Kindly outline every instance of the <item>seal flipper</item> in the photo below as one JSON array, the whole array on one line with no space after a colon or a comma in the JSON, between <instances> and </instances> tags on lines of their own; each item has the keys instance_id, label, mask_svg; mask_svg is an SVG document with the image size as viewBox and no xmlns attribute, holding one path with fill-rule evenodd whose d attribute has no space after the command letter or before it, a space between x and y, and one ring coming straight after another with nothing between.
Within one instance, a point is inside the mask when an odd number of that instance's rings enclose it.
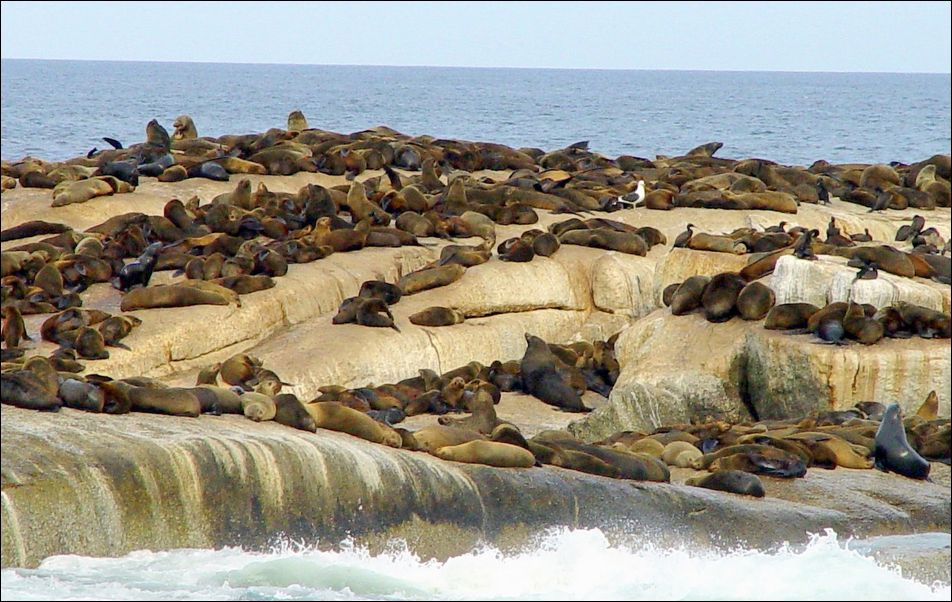
<instances>
[{"instance_id":1,"label":"seal flipper","mask_svg":"<svg viewBox=\"0 0 952 602\"><path fill-rule=\"evenodd\" d=\"M122 143L115 139L107 137L103 137L102 140L111 145L114 149L119 150L123 149Z\"/></svg>"}]
</instances>

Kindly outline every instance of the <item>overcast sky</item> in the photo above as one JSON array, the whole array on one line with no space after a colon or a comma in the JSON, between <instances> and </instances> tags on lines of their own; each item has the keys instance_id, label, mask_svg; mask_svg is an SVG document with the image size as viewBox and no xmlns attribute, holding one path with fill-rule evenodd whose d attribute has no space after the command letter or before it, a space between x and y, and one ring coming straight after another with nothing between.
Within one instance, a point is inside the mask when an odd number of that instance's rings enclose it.
<instances>
[{"instance_id":1,"label":"overcast sky","mask_svg":"<svg viewBox=\"0 0 952 602\"><path fill-rule=\"evenodd\" d=\"M435 66L818 71L868 71L949 73L952 58L950 2L789 2L699 2L620 3L608 2L526 3L266 2L100 2L2 2L2 58L14 58Z\"/></svg>"}]
</instances>

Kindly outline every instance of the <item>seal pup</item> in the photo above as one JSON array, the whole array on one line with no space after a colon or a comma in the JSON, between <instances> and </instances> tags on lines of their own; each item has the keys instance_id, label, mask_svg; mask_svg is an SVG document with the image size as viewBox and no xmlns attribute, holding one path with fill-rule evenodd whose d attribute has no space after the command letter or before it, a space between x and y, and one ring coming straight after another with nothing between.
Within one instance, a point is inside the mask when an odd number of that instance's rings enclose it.
<instances>
[{"instance_id":1,"label":"seal pup","mask_svg":"<svg viewBox=\"0 0 952 602\"><path fill-rule=\"evenodd\" d=\"M894 472L910 478L923 480L928 478L931 466L928 461L923 458L909 445L904 425L901 418L901 410L899 404L895 403L888 406L885 411L875 436L874 463L876 468L885 472Z\"/></svg>"},{"instance_id":2,"label":"seal pup","mask_svg":"<svg viewBox=\"0 0 952 602\"><path fill-rule=\"evenodd\" d=\"M149 245L136 260L123 266L118 275L117 280L117 288L125 293L136 286L147 287L152 275L158 259L157 254L163 247L162 242L156 242Z\"/></svg>"}]
</instances>

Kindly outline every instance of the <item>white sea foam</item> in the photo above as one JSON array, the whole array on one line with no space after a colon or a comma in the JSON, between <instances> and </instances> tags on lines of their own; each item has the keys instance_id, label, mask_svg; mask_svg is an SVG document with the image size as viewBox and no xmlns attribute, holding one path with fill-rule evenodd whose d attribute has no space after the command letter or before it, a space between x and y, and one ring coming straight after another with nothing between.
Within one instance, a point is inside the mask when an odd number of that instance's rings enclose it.
<instances>
[{"instance_id":1,"label":"white sea foam","mask_svg":"<svg viewBox=\"0 0 952 602\"><path fill-rule=\"evenodd\" d=\"M748 599L883 600L922 599L950 600L950 586L943 584L926 585L904 577L898 568L883 566L844 545L833 532L813 537L808 546L782 548L772 553L744 550L722 553L684 549L657 549L650 545L612 546L600 530L555 530L528 551L508 555L489 547L443 561L424 561L397 544L390 553L374 555L346 543L334 552L285 545L268 553L253 553L234 548L219 550L138 551L120 558L50 557L36 569L10 569L2 571L2 596L4 600L93 599L250 600L321 599L325 600L502 599Z\"/></svg>"}]
</instances>

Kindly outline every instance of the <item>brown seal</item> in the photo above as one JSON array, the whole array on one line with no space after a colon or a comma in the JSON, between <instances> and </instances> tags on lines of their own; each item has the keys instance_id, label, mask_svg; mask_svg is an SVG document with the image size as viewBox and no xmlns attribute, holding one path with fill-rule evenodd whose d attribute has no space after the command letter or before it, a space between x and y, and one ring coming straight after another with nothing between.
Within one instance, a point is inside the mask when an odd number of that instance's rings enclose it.
<instances>
[{"instance_id":1,"label":"brown seal","mask_svg":"<svg viewBox=\"0 0 952 602\"><path fill-rule=\"evenodd\" d=\"M673 294L671 298L670 307L673 315L679 316L692 312L701 306L701 301L704 291L711 280L708 276L699 275L690 277L682 283Z\"/></svg>"},{"instance_id":2,"label":"brown seal","mask_svg":"<svg viewBox=\"0 0 952 602\"><path fill-rule=\"evenodd\" d=\"M705 288L701 298L701 304L704 310L705 318L710 322L725 322L735 315L738 296L747 284L739 274L734 272L725 272L714 276Z\"/></svg>"},{"instance_id":3,"label":"brown seal","mask_svg":"<svg viewBox=\"0 0 952 602\"><path fill-rule=\"evenodd\" d=\"M737 301L737 311L744 320L759 320L764 318L775 304L776 300L775 294L772 289L759 282L752 282L744 287L738 296Z\"/></svg>"},{"instance_id":4,"label":"brown seal","mask_svg":"<svg viewBox=\"0 0 952 602\"><path fill-rule=\"evenodd\" d=\"M496 467L519 468L528 468L534 466L536 462L534 455L529 451L516 445L491 441L474 440L463 444L441 447L435 450L434 455L442 459L459 462L483 464Z\"/></svg>"},{"instance_id":5,"label":"brown seal","mask_svg":"<svg viewBox=\"0 0 952 602\"><path fill-rule=\"evenodd\" d=\"M292 394L281 394L274 397L274 401L276 408L276 412L273 420L278 423L297 429L312 432L316 432L316 424L305 405L297 397Z\"/></svg>"},{"instance_id":6,"label":"brown seal","mask_svg":"<svg viewBox=\"0 0 952 602\"><path fill-rule=\"evenodd\" d=\"M240 395L242 413L248 418L257 422L273 420L277 412L277 408L273 399L269 396L259 393L246 391Z\"/></svg>"},{"instance_id":7,"label":"brown seal","mask_svg":"<svg viewBox=\"0 0 952 602\"><path fill-rule=\"evenodd\" d=\"M329 401L306 404L306 408L317 427L342 432L376 443L394 447L401 447L401 436L388 426L371 418L366 414L350 408L338 402Z\"/></svg>"},{"instance_id":8,"label":"brown seal","mask_svg":"<svg viewBox=\"0 0 952 602\"><path fill-rule=\"evenodd\" d=\"M182 307L204 304L219 305L229 305L229 299L220 294L178 284L180 285L160 285L134 289L124 294L120 305L121 311L130 311L140 309Z\"/></svg>"},{"instance_id":9,"label":"brown seal","mask_svg":"<svg viewBox=\"0 0 952 602\"><path fill-rule=\"evenodd\" d=\"M806 303L788 303L776 305L769 311L766 317L764 328L770 330L794 330L807 328L810 317L821 309L816 306Z\"/></svg>"},{"instance_id":10,"label":"brown seal","mask_svg":"<svg viewBox=\"0 0 952 602\"><path fill-rule=\"evenodd\" d=\"M407 274L400 279L397 284L406 296L450 284L460 279L467 269L463 266L456 264L448 265L420 270Z\"/></svg>"},{"instance_id":11,"label":"brown seal","mask_svg":"<svg viewBox=\"0 0 952 602\"><path fill-rule=\"evenodd\" d=\"M764 497L765 491L761 480L755 475L748 472L733 470L722 470L708 475L690 478L685 481L687 485L743 495L747 495L755 497Z\"/></svg>"},{"instance_id":12,"label":"brown seal","mask_svg":"<svg viewBox=\"0 0 952 602\"><path fill-rule=\"evenodd\" d=\"M446 326L458 324L465 321L465 317L462 312L449 308L437 306L435 307L430 307L409 316L409 321L413 324L423 326Z\"/></svg>"}]
</instances>

